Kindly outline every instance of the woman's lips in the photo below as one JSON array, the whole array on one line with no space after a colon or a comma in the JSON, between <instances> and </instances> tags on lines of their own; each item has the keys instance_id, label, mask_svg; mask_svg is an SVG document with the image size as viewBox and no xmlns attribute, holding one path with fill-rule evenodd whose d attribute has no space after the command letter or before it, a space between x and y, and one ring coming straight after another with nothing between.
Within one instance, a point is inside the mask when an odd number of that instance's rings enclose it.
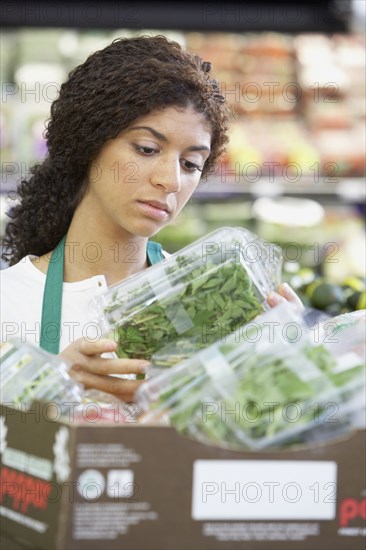
<instances>
[{"instance_id":1,"label":"woman's lips","mask_svg":"<svg viewBox=\"0 0 366 550\"><path fill-rule=\"evenodd\" d=\"M160 220L164 220L168 219L169 215L169 213L164 209L160 207L154 205L150 203L141 201L137 201L137 203L142 210L150 217Z\"/></svg>"}]
</instances>

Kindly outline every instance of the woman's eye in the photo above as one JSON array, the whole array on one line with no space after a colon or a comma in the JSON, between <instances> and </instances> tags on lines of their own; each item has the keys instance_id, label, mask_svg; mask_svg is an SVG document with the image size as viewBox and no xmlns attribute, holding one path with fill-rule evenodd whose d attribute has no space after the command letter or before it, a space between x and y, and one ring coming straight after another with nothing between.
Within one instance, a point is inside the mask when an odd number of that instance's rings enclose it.
<instances>
[{"instance_id":1,"label":"woman's eye","mask_svg":"<svg viewBox=\"0 0 366 550\"><path fill-rule=\"evenodd\" d=\"M146 146L136 145L135 147L137 151L143 154L144 155L150 156L155 153L158 152L154 148Z\"/></svg>"},{"instance_id":2,"label":"woman's eye","mask_svg":"<svg viewBox=\"0 0 366 550\"><path fill-rule=\"evenodd\" d=\"M181 160L181 161L185 170L189 172L194 172L198 170L198 171L202 172L202 168L196 164L184 159Z\"/></svg>"}]
</instances>

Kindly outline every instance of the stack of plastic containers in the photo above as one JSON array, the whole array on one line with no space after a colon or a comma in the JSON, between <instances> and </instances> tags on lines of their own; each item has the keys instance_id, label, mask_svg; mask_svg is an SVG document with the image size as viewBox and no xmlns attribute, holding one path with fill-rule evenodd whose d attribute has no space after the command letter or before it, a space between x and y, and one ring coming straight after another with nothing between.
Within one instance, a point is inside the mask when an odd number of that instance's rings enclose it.
<instances>
[{"instance_id":1,"label":"stack of plastic containers","mask_svg":"<svg viewBox=\"0 0 366 550\"><path fill-rule=\"evenodd\" d=\"M62 408L69 403L82 403L82 386L69 377L68 366L58 357L38 348L23 343L17 339L10 339L7 343L1 344L0 351L1 364L0 377L0 389L1 401L10 406L21 406L23 410L28 409L34 400L56 403Z\"/></svg>"},{"instance_id":2,"label":"stack of plastic containers","mask_svg":"<svg viewBox=\"0 0 366 550\"><path fill-rule=\"evenodd\" d=\"M144 422L149 422L162 418L185 434L204 442L250 449L261 449L272 446L281 446L302 437L310 430L326 424L332 428L344 416L362 406L362 400L353 400L356 393L359 397L365 391L365 363L362 355L343 346L343 351L334 356L329 348L322 344L314 345L308 329L290 305L283 304L259 317L252 323L240 329L222 341L217 342L181 363L149 380L138 390L136 398L141 409L147 412Z\"/></svg>"},{"instance_id":3,"label":"stack of plastic containers","mask_svg":"<svg viewBox=\"0 0 366 550\"><path fill-rule=\"evenodd\" d=\"M170 366L206 347L225 334L229 334L267 309L266 297L280 282L282 256L279 247L265 242L243 228L223 228L208 235L139 274L111 287L107 292L94 299L91 304L93 316L102 328L103 334L114 338L118 343L117 356L152 360L161 367Z\"/></svg>"}]
</instances>

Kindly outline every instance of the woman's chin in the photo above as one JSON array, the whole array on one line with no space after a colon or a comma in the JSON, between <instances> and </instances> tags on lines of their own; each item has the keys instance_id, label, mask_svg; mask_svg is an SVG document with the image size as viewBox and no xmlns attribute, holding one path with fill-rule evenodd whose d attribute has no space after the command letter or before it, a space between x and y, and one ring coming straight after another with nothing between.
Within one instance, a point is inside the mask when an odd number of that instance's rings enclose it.
<instances>
[{"instance_id":1,"label":"woman's chin","mask_svg":"<svg viewBox=\"0 0 366 550\"><path fill-rule=\"evenodd\" d=\"M149 238L158 233L166 224L154 222L154 220L147 220L143 222L136 225L132 232L134 234L143 237Z\"/></svg>"}]
</instances>

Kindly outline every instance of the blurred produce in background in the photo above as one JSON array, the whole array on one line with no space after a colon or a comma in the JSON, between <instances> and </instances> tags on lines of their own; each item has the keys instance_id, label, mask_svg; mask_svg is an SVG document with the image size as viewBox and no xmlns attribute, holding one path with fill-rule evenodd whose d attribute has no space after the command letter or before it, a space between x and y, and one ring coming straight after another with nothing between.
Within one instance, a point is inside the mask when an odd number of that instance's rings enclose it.
<instances>
[{"instance_id":1,"label":"blurred produce in background","mask_svg":"<svg viewBox=\"0 0 366 550\"><path fill-rule=\"evenodd\" d=\"M160 231L154 238L163 244L169 252L174 252L211 230L224 226L246 227L263 238L282 247L284 260L283 280L289 283L299 294L304 304L326 312L331 316L366 308L365 288L366 272L364 221L355 208L348 206L325 208L316 201L302 198L283 197L275 200L267 198L257 199L253 205L251 201L203 204L198 208L197 204L188 205L185 210L174 223Z\"/></svg>"},{"instance_id":2,"label":"blurred produce in background","mask_svg":"<svg viewBox=\"0 0 366 550\"><path fill-rule=\"evenodd\" d=\"M211 34L187 33L187 46L212 62L218 78L223 84L222 90L230 105L239 116L233 127L226 160L229 169L234 169L239 162L241 173L244 166L254 162L261 167L262 175L283 175L283 170L295 179L297 174L314 176L314 181L322 175L328 184L341 176L362 176L365 171L365 63L364 40L362 36L308 34L293 36L276 33ZM245 173L250 181L250 173Z\"/></svg>"},{"instance_id":3,"label":"blurred produce in background","mask_svg":"<svg viewBox=\"0 0 366 550\"><path fill-rule=\"evenodd\" d=\"M191 200L176 220L153 237L169 252L173 253L219 227L228 226L243 227L282 247L284 258L283 277L298 291L305 303L334 315L365 307L365 159L365 35L360 31L342 34L286 34L278 32L192 32L150 29L150 33L162 33L211 62L216 76L221 82L221 91L236 114L231 130L228 150L215 172L201 182ZM138 29L19 29L5 30L2 41L2 62L0 72L4 84L0 120L1 152L2 156L0 226L2 236L8 219L5 214L14 203L5 196L16 189L17 183L26 176L32 163L43 158L47 153L43 132L51 104L68 73L91 53L107 45L115 38L140 34Z\"/></svg>"},{"instance_id":4,"label":"blurred produce in background","mask_svg":"<svg viewBox=\"0 0 366 550\"><path fill-rule=\"evenodd\" d=\"M235 168L236 163L240 163L240 170L249 163L258 163L264 175L271 173L282 176L285 168L289 179L298 173L298 164L303 175L311 175L315 180L323 175L330 185L339 176L362 176L365 172L365 67L364 36L360 34L340 35L307 34L289 35L274 32L252 33L232 33L155 31L161 32L210 61L222 86L221 91L238 116L230 132L231 138L226 159L229 168ZM19 161L26 163L42 158L46 152L42 136L42 126L49 113L50 105L70 70L80 63L92 52L105 46L117 37L134 35L139 33L130 29L80 31L63 29L20 29L12 32L5 32L2 40L3 60L0 72L4 83L1 119L2 154L4 162Z\"/></svg>"},{"instance_id":5,"label":"blurred produce in background","mask_svg":"<svg viewBox=\"0 0 366 550\"><path fill-rule=\"evenodd\" d=\"M290 264L285 263L283 271L283 280L286 280L296 291L302 300L305 306L309 306L327 313L332 316L350 312L357 310L366 309L366 281L365 277L349 276L336 283L333 278L324 276L322 268L318 271L311 268L304 268L295 263Z\"/></svg>"}]
</instances>

